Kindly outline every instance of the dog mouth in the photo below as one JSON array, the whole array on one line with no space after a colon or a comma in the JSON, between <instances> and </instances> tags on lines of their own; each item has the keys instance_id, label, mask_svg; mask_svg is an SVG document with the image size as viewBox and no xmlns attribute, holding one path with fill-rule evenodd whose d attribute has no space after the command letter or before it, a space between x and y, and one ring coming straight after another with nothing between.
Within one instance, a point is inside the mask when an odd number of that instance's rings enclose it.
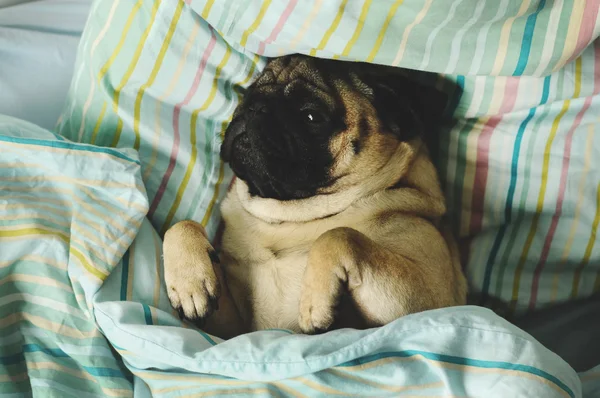
<instances>
[{"instance_id":1,"label":"dog mouth","mask_svg":"<svg viewBox=\"0 0 600 398\"><path fill-rule=\"evenodd\" d=\"M227 129L221 149L221 159L229 164L236 177L244 181L248 186L251 196L280 200L293 200L304 199L315 195L320 189L329 184L329 164L327 148L322 143L314 142L311 138L288 129L281 120L265 118L265 112L242 112L233 119Z\"/></svg>"}]
</instances>

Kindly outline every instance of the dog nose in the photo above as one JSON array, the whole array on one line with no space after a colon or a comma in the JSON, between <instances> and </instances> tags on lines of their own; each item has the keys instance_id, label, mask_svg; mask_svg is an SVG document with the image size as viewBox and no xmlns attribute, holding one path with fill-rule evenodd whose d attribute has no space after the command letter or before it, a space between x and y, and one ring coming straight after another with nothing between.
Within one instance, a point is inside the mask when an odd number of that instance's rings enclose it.
<instances>
[{"instance_id":1,"label":"dog nose","mask_svg":"<svg viewBox=\"0 0 600 398\"><path fill-rule=\"evenodd\" d=\"M235 119L228 126L224 136L224 140L221 149L221 156L224 162L230 161L233 143L238 137L246 132L245 125L245 120Z\"/></svg>"}]
</instances>

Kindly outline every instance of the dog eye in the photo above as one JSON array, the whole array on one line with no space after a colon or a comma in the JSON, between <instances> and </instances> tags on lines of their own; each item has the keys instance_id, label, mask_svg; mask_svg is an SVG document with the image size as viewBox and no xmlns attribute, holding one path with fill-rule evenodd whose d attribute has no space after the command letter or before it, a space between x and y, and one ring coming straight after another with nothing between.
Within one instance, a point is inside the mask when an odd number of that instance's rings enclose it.
<instances>
[{"instance_id":1,"label":"dog eye","mask_svg":"<svg viewBox=\"0 0 600 398\"><path fill-rule=\"evenodd\" d=\"M301 116L302 120L308 123L321 123L325 121L325 117L320 113L312 110L304 110L301 112Z\"/></svg>"}]
</instances>

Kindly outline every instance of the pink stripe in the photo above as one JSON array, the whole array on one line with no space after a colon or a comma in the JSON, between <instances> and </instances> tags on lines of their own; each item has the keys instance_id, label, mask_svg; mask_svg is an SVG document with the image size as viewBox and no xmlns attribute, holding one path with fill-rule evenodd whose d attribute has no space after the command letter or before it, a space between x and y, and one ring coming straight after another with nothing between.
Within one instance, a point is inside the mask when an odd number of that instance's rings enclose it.
<instances>
[{"instance_id":1,"label":"pink stripe","mask_svg":"<svg viewBox=\"0 0 600 398\"><path fill-rule=\"evenodd\" d=\"M577 58L580 54L591 42L594 38L593 36L597 18L600 7L600 0L587 0L585 6L582 20L576 47L574 54L570 57L568 62L570 62Z\"/></svg>"},{"instance_id":2,"label":"pink stripe","mask_svg":"<svg viewBox=\"0 0 600 398\"><path fill-rule=\"evenodd\" d=\"M277 37L283 28L284 24L287 20L291 14L297 4L298 0L290 0L288 4L279 19L273 30L269 36L265 41L261 41L257 52L260 56L264 54L266 44L272 43Z\"/></svg>"},{"instance_id":3,"label":"pink stripe","mask_svg":"<svg viewBox=\"0 0 600 398\"><path fill-rule=\"evenodd\" d=\"M211 37L207 47L205 50L194 79L193 83L183 101L176 104L173 113L173 117L174 139L168 167L163 177L160 185L149 210L148 217L152 217L163 196L175 166L176 161L179 149L180 139L179 125L180 113L183 106L188 105L195 94L198 88L209 57L215 47L216 37L212 28L210 28L211 32Z\"/></svg>"},{"instance_id":4,"label":"pink stripe","mask_svg":"<svg viewBox=\"0 0 600 398\"><path fill-rule=\"evenodd\" d=\"M586 98L582 108L576 117L573 125L567 134L564 151L559 189L559 194L554 215L553 216L550 228L543 247L540 259L534 271L534 275L532 285L532 292L529 304L529 309L535 309L540 277L545 265L562 210L568 174L572 139L575 131L579 126L584 115L591 105L592 100L600 91L600 47L596 47L595 57L594 80L594 92Z\"/></svg>"},{"instance_id":5,"label":"pink stripe","mask_svg":"<svg viewBox=\"0 0 600 398\"><path fill-rule=\"evenodd\" d=\"M470 235L481 230L484 211L484 205L488 174L490 141L494 131L502 119L504 114L511 112L516 102L518 87L520 81L518 77L508 77L505 89L503 102L498 115L491 117L483 128L477 144L477 158L475 167L475 175L472 196L471 216L470 225Z\"/></svg>"},{"instance_id":6,"label":"pink stripe","mask_svg":"<svg viewBox=\"0 0 600 398\"><path fill-rule=\"evenodd\" d=\"M532 291L529 304L529 309L534 309L537 297L540 276L546 262L553 239L562 211L562 207L564 199L564 195L566 190L566 182L568 174L571 149L573 135L576 129L579 125L584 114L591 104L592 97L591 96L586 99L583 107L577 115L573 125L567 135L564 150L558 198L554 215L553 214L551 225L547 234L540 258L535 270L532 285Z\"/></svg>"}]
</instances>

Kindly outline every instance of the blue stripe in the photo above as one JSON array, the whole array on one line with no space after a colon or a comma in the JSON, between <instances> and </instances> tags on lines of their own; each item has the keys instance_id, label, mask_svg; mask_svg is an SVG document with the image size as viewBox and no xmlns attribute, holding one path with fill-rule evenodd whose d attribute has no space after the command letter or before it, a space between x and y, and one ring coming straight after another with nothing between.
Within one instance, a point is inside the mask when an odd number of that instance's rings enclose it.
<instances>
[{"instance_id":1,"label":"blue stripe","mask_svg":"<svg viewBox=\"0 0 600 398\"><path fill-rule=\"evenodd\" d=\"M77 144L65 141L49 141L36 139L20 138L6 136L0 135L0 141L29 145L35 145L49 147L79 151L83 152L87 151L88 152L102 153L122 159L139 165L140 164L139 160L131 159L120 152L116 150L109 148L90 146L92 145Z\"/></svg>"},{"instance_id":2,"label":"blue stripe","mask_svg":"<svg viewBox=\"0 0 600 398\"><path fill-rule=\"evenodd\" d=\"M284 329L272 328L274 329L265 329L265 331L271 331L282 332L288 334L294 334L294 332L290 330Z\"/></svg>"},{"instance_id":3,"label":"blue stripe","mask_svg":"<svg viewBox=\"0 0 600 398\"><path fill-rule=\"evenodd\" d=\"M84 370L88 373L93 376L104 377L115 377L126 378L123 374L119 369L115 369L102 367L92 367L82 366Z\"/></svg>"},{"instance_id":4,"label":"blue stripe","mask_svg":"<svg viewBox=\"0 0 600 398\"><path fill-rule=\"evenodd\" d=\"M144 304L142 304L143 309L145 318L146 325L153 325L151 311L148 305Z\"/></svg>"},{"instance_id":5,"label":"blue stripe","mask_svg":"<svg viewBox=\"0 0 600 398\"><path fill-rule=\"evenodd\" d=\"M453 98L448 103L446 108L444 111L444 118L451 118L460 102L462 95L464 91L465 83L465 76L461 75L456 77L456 85L452 85L454 91L449 95Z\"/></svg>"},{"instance_id":6,"label":"blue stripe","mask_svg":"<svg viewBox=\"0 0 600 398\"><path fill-rule=\"evenodd\" d=\"M507 195L505 210L505 222L500 228L496 236L487 261L482 288L480 305L484 305L488 298L491 279L492 270L503 239L509 224L512 218L512 209L518 176L518 164L522 141L526 128L529 123L533 118L537 108L531 108L528 115L520 125L515 140L514 148L511 165L511 178ZM550 82L550 76L547 76L544 80L542 96L540 105L546 104L549 98Z\"/></svg>"},{"instance_id":7,"label":"blue stripe","mask_svg":"<svg viewBox=\"0 0 600 398\"><path fill-rule=\"evenodd\" d=\"M10 356L0 357L0 362L4 365L10 365L25 361L24 353L42 352L43 353L56 358L71 358L69 355L59 348L49 348L41 346L37 344L26 344L22 346L22 352ZM126 378L119 369L115 369L102 367L95 367L81 366L85 371L91 375L95 376L110 377L117 377Z\"/></svg>"},{"instance_id":8,"label":"blue stripe","mask_svg":"<svg viewBox=\"0 0 600 398\"><path fill-rule=\"evenodd\" d=\"M58 348L51 348L43 347L39 345L35 344L27 344L22 346L22 351L25 352L42 352L51 356L56 357L69 357L69 355L67 354L62 350Z\"/></svg>"},{"instance_id":9,"label":"blue stripe","mask_svg":"<svg viewBox=\"0 0 600 398\"><path fill-rule=\"evenodd\" d=\"M120 295L120 301L127 301L127 288L129 265L129 260L130 254L128 249L124 255L122 259L122 267Z\"/></svg>"},{"instance_id":10,"label":"blue stripe","mask_svg":"<svg viewBox=\"0 0 600 398\"><path fill-rule=\"evenodd\" d=\"M341 367L356 366L387 358L406 358L420 355L428 359L440 362L480 368L514 370L538 376L547 380L553 383L566 392L571 398L575 397L573 391L564 383L554 376L540 369L531 366L499 361L488 361L434 353L416 350L405 350L405 351L381 353L359 358L337 366Z\"/></svg>"},{"instance_id":11,"label":"blue stripe","mask_svg":"<svg viewBox=\"0 0 600 398\"><path fill-rule=\"evenodd\" d=\"M197 331L205 338L210 345L216 346L217 344L209 335L204 332L200 330Z\"/></svg>"},{"instance_id":12,"label":"blue stripe","mask_svg":"<svg viewBox=\"0 0 600 398\"><path fill-rule=\"evenodd\" d=\"M521 49L518 61L513 76L518 76L522 75L527 65L528 60L530 53L533 39L533 35L538 14L539 14L545 5L546 1L542 0L539 3L537 10L528 16L525 27L522 42Z\"/></svg>"},{"instance_id":13,"label":"blue stripe","mask_svg":"<svg viewBox=\"0 0 600 398\"><path fill-rule=\"evenodd\" d=\"M21 352L16 354L5 356L1 356L0 359L0 364L4 365L5 366L17 364L26 361L22 352Z\"/></svg>"}]
</instances>

